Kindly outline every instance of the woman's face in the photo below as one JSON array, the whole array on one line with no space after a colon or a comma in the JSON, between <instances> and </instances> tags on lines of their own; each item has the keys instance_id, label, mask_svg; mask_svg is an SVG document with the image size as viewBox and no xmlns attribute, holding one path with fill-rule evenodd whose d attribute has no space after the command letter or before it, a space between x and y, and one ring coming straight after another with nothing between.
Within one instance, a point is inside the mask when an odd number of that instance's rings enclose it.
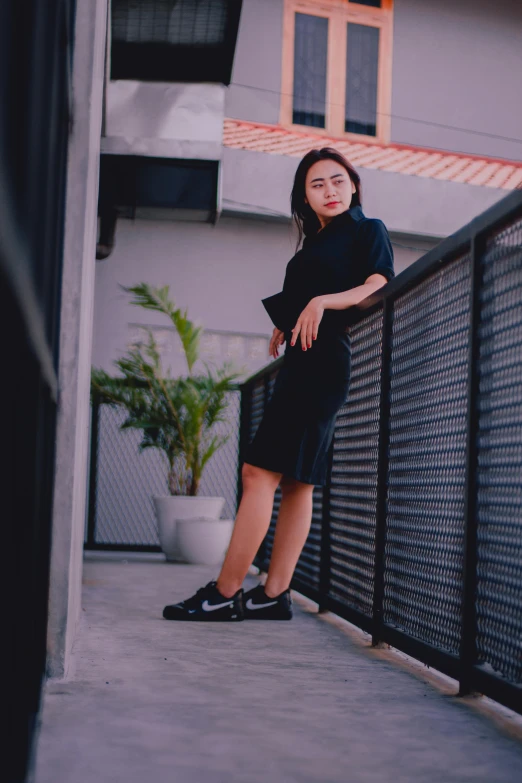
<instances>
[{"instance_id":1,"label":"woman's face","mask_svg":"<svg viewBox=\"0 0 522 783\"><path fill-rule=\"evenodd\" d=\"M350 207L352 196L356 189L346 169L334 160L326 159L314 163L307 172L305 184L305 200L317 215L322 227L328 223L334 216L342 213Z\"/></svg>"}]
</instances>

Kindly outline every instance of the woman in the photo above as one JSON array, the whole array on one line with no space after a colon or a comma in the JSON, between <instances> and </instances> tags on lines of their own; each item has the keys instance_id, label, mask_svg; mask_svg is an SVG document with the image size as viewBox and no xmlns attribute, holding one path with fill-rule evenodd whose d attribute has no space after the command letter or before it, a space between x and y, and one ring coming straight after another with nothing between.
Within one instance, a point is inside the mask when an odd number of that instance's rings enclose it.
<instances>
[{"instance_id":1,"label":"woman","mask_svg":"<svg viewBox=\"0 0 522 783\"><path fill-rule=\"evenodd\" d=\"M292 606L289 585L311 525L313 488L326 482L328 449L331 443L337 412L346 400L350 376L350 344L343 311L366 298L394 276L392 247L383 221L364 217L361 205L360 176L341 154L330 148L309 151L297 167L291 198L291 208L303 246L288 263L282 292L262 300L275 325L268 352L275 359L286 340L283 366L279 370L271 397L253 441L248 445L242 469L243 493L228 551L218 578L199 589L193 597L164 608L165 619L211 620L292 619ZM282 495L267 580L244 594L241 585L270 525L275 491L281 484Z\"/></svg>"}]
</instances>

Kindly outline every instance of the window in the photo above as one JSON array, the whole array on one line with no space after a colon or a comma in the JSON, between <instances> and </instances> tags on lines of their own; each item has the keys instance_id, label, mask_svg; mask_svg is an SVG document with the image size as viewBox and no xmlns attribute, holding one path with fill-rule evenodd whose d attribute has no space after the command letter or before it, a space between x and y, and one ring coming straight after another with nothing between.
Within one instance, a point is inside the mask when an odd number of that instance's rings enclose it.
<instances>
[{"instance_id":1,"label":"window","mask_svg":"<svg viewBox=\"0 0 522 783\"><path fill-rule=\"evenodd\" d=\"M311 127L326 134L376 140L386 143L389 139L391 82L392 0L285 0L284 39L281 110L281 125Z\"/></svg>"},{"instance_id":2,"label":"window","mask_svg":"<svg viewBox=\"0 0 522 783\"><path fill-rule=\"evenodd\" d=\"M182 212L184 219L189 219L191 213L193 219L211 220L217 208L217 189L218 165L217 161L167 159L150 157L102 154L100 162L99 214L116 210L120 216L129 218L144 217L173 219Z\"/></svg>"},{"instance_id":3,"label":"window","mask_svg":"<svg viewBox=\"0 0 522 783\"><path fill-rule=\"evenodd\" d=\"M156 81L204 81L229 83L241 8L241 0L111 0L111 78Z\"/></svg>"},{"instance_id":4,"label":"window","mask_svg":"<svg viewBox=\"0 0 522 783\"><path fill-rule=\"evenodd\" d=\"M325 127L327 57L328 19L300 13L296 13L295 20L293 123L321 127Z\"/></svg>"}]
</instances>

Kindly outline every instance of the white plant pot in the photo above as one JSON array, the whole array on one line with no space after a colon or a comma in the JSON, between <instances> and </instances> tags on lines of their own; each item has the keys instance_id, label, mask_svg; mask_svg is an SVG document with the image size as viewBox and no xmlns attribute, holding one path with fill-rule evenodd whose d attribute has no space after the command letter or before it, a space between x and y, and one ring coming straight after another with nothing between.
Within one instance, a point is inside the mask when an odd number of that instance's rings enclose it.
<instances>
[{"instance_id":1,"label":"white plant pot","mask_svg":"<svg viewBox=\"0 0 522 783\"><path fill-rule=\"evenodd\" d=\"M178 520L177 526L178 530L178 543L181 555L186 562L194 564L211 565L221 565L225 557L230 541L234 524L234 520L200 518L189 520Z\"/></svg>"},{"instance_id":2,"label":"white plant pot","mask_svg":"<svg viewBox=\"0 0 522 783\"><path fill-rule=\"evenodd\" d=\"M191 520L203 517L208 519L219 520L226 498L210 496L166 496L164 497L154 497L153 501L158 523L158 533L162 549L168 561L184 561L179 548L177 538L177 520Z\"/></svg>"}]
</instances>

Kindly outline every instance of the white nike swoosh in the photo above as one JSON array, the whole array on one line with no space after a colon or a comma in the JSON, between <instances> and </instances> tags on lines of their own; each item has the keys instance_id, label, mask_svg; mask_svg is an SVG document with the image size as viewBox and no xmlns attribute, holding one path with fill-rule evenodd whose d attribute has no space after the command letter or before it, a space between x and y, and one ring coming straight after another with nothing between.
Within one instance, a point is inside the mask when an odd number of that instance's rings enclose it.
<instances>
[{"instance_id":1,"label":"white nike swoosh","mask_svg":"<svg viewBox=\"0 0 522 783\"><path fill-rule=\"evenodd\" d=\"M205 600L202 605L203 610L206 611L214 611L220 608L233 605L233 600L230 600L220 604L217 604L213 605L209 604L208 600Z\"/></svg>"},{"instance_id":2,"label":"white nike swoosh","mask_svg":"<svg viewBox=\"0 0 522 783\"><path fill-rule=\"evenodd\" d=\"M251 598L247 600L246 604L246 608L252 610L264 608L270 606L277 604L277 600L268 603L260 604L254 604Z\"/></svg>"}]
</instances>

